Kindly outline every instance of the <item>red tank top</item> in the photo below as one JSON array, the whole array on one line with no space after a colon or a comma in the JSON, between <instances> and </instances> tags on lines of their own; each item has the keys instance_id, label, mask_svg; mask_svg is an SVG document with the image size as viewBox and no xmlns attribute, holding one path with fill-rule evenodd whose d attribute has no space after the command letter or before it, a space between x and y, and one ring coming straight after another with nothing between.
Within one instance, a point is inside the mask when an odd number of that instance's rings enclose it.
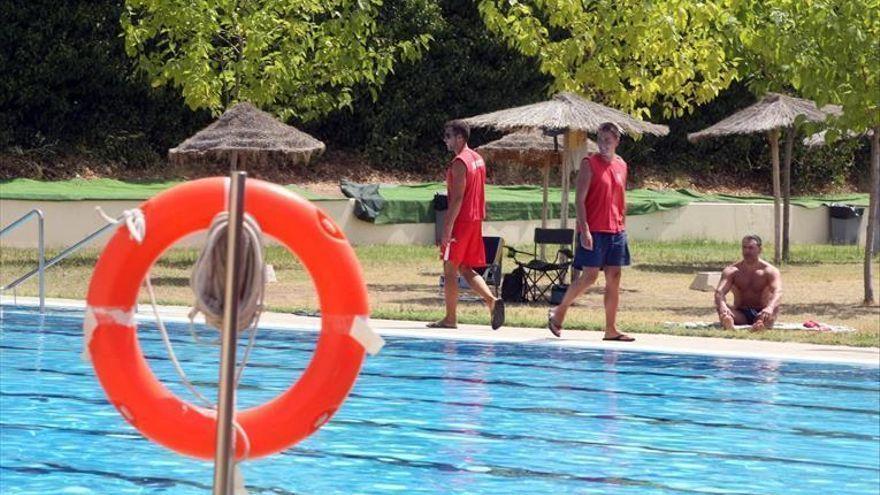
<instances>
[{"instance_id":1,"label":"red tank top","mask_svg":"<svg viewBox=\"0 0 880 495\"><path fill-rule=\"evenodd\" d=\"M625 187L627 175L627 165L619 156L615 156L610 163L600 154L593 154L583 159L588 161L592 175L585 203L586 219L590 232L618 233L625 230L625 215L626 211L625 198Z\"/></svg>"},{"instance_id":2,"label":"red tank top","mask_svg":"<svg viewBox=\"0 0 880 495\"><path fill-rule=\"evenodd\" d=\"M466 168L466 182L461 209L455 221L482 221L485 217L485 202L484 187L486 176L486 170L483 158L466 145L461 151L449 164L447 171L447 191L451 190L452 182L452 166L457 159L463 162Z\"/></svg>"}]
</instances>

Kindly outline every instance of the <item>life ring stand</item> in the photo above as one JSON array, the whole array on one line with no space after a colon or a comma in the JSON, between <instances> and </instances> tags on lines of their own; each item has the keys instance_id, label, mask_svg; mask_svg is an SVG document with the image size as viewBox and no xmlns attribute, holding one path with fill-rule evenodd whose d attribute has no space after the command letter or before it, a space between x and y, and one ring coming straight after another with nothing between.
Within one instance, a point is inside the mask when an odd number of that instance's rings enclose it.
<instances>
[{"instance_id":1,"label":"life ring stand","mask_svg":"<svg viewBox=\"0 0 880 495\"><path fill-rule=\"evenodd\" d=\"M141 204L147 232L140 244L124 229L119 229L107 244L96 265L88 291L85 323L85 346L104 392L123 417L147 438L182 454L205 459L214 459L216 435L216 411L181 400L157 379L142 353L137 339L134 315L139 289L151 266L168 247L186 235L208 228L216 214L226 210L228 178L207 178L178 185ZM319 208L285 188L259 180L247 179L245 189L245 209L265 231L297 255L310 274L320 300L321 330L313 357L301 377L284 392L265 403L236 413L236 460L252 459L276 453L306 438L330 419L347 397L359 373L366 348L375 353L383 341L367 327L368 299L360 265L339 227Z\"/></svg>"}]
</instances>

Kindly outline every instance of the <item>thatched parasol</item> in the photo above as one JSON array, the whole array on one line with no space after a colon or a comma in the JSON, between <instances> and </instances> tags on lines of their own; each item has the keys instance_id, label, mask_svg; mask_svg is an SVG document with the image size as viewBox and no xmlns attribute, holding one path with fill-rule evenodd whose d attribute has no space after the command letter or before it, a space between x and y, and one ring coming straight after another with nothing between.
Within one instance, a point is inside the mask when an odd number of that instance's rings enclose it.
<instances>
[{"instance_id":1,"label":"thatched parasol","mask_svg":"<svg viewBox=\"0 0 880 495\"><path fill-rule=\"evenodd\" d=\"M572 93L561 93L546 101L466 118L465 122L474 127L491 127L502 131L519 130L543 130L550 134L564 134L563 146L564 150L562 164L562 200L561 227L566 228L568 219L568 196L570 177L570 171L577 167L580 161L587 153L587 133L595 133L603 122L613 122L625 133L631 135L652 134L661 136L668 134L668 127L642 121L620 111L592 102Z\"/></svg>"},{"instance_id":2,"label":"thatched parasol","mask_svg":"<svg viewBox=\"0 0 880 495\"><path fill-rule=\"evenodd\" d=\"M549 173L551 167L561 163L562 158L559 148L557 137L538 130L520 130L478 147L477 151L488 161L496 163L507 163L519 165L536 166L542 168L543 184L542 228L546 228L547 224ZM594 142L588 139L586 143L587 151L591 153L598 152L598 148Z\"/></svg>"},{"instance_id":3,"label":"thatched parasol","mask_svg":"<svg viewBox=\"0 0 880 495\"><path fill-rule=\"evenodd\" d=\"M232 169L242 169L270 164L277 166L287 164L294 165L308 162L312 157L324 152L325 146L322 142L291 126L284 124L268 113L260 110L250 103L242 102L230 108L216 121L186 140L177 147L169 150L169 160L174 164L206 164L229 163Z\"/></svg>"},{"instance_id":4,"label":"thatched parasol","mask_svg":"<svg viewBox=\"0 0 880 495\"><path fill-rule=\"evenodd\" d=\"M728 117L704 130L687 135L690 142L697 142L706 138L739 134L748 134L767 132L770 141L773 178L774 208L774 262L779 264L783 258L788 261L788 247L790 188L790 165L796 125L804 121L823 122L830 115L840 114L840 107L832 106L818 108L814 102L777 93L768 93L758 102ZM784 218L781 226L780 221L782 206L780 202L780 176L779 135L782 128L787 129L786 149L782 190L784 191Z\"/></svg>"},{"instance_id":5,"label":"thatched parasol","mask_svg":"<svg viewBox=\"0 0 880 495\"><path fill-rule=\"evenodd\" d=\"M810 136L803 139L803 144L808 147L815 147L827 145L826 138L826 131L821 131L816 133L815 133ZM847 131L844 136L839 136L838 139L848 138L847 139L862 137L869 137L873 136L873 130L869 129L866 133L857 133L853 131Z\"/></svg>"},{"instance_id":6,"label":"thatched parasol","mask_svg":"<svg viewBox=\"0 0 880 495\"><path fill-rule=\"evenodd\" d=\"M596 133L603 122L614 122L625 133L631 135L650 134L663 136L669 133L668 127L639 120L621 111L598 104L572 93L563 92L546 101L484 114L464 119L469 125L477 127L491 127L503 131L538 128L561 133L567 131L582 131L590 133Z\"/></svg>"}]
</instances>

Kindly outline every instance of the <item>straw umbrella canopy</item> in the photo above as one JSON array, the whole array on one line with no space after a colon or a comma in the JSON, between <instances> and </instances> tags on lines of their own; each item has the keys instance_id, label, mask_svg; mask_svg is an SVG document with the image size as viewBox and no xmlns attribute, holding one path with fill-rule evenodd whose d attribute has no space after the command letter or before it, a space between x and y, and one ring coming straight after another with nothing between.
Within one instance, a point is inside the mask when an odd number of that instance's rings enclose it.
<instances>
[{"instance_id":1,"label":"straw umbrella canopy","mask_svg":"<svg viewBox=\"0 0 880 495\"><path fill-rule=\"evenodd\" d=\"M668 127L639 120L625 113L585 99L575 94L565 92L556 95L552 99L537 103L488 113L462 119L473 127L488 127L503 131L528 130L541 130L552 135L563 134L562 185L562 210L561 227L566 228L568 219L568 193L570 185L570 171L577 167L582 157L586 154L587 133L596 133L603 122L614 122L625 134L632 135L651 134L660 136L668 134Z\"/></svg>"},{"instance_id":2,"label":"straw umbrella canopy","mask_svg":"<svg viewBox=\"0 0 880 495\"><path fill-rule=\"evenodd\" d=\"M832 106L818 108L814 102L777 93L768 93L758 102L728 117L704 130L688 135L688 140L694 143L710 137L766 132L770 141L772 168L774 203L774 262L779 264L784 256L788 260L789 208L790 196L790 165L796 125L803 121L824 122L829 115L840 114L840 107ZM786 129L786 151L784 169L784 187L780 186L779 136L782 129ZM785 206L782 226L780 220L782 207L780 189L783 189Z\"/></svg>"},{"instance_id":3,"label":"straw umbrella canopy","mask_svg":"<svg viewBox=\"0 0 880 495\"><path fill-rule=\"evenodd\" d=\"M826 131L821 131L804 138L803 144L808 147L817 147L826 145ZM862 134L851 131L847 131L845 135L840 137L840 139L844 138L873 137L873 130L870 129L866 132Z\"/></svg>"},{"instance_id":4,"label":"straw umbrella canopy","mask_svg":"<svg viewBox=\"0 0 880 495\"><path fill-rule=\"evenodd\" d=\"M175 148L169 149L169 160L175 165L229 163L232 170L269 165L294 165L308 163L311 158L324 152L325 146L322 142L295 128L281 122L271 115L246 102L235 104L216 121L187 139Z\"/></svg>"},{"instance_id":5,"label":"straw umbrella canopy","mask_svg":"<svg viewBox=\"0 0 880 495\"><path fill-rule=\"evenodd\" d=\"M543 184L542 228L546 228L547 222L549 175L550 168L560 163L562 158L559 148L557 137L535 129L518 131L507 135L495 141L483 145L477 148L478 152L489 161L497 163L507 163L519 165L536 166L542 168ZM588 139L586 143L587 152L598 152L598 148L594 142Z\"/></svg>"}]
</instances>

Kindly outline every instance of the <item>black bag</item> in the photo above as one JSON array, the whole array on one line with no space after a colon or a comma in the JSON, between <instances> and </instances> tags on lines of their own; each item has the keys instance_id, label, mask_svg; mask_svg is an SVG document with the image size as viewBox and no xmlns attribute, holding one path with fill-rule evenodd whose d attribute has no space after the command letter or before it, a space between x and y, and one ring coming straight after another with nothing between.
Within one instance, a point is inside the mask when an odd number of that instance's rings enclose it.
<instances>
[{"instance_id":1,"label":"black bag","mask_svg":"<svg viewBox=\"0 0 880 495\"><path fill-rule=\"evenodd\" d=\"M569 286L568 284L563 284L561 285L554 285L551 287L550 304L553 305L560 305Z\"/></svg>"},{"instance_id":2,"label":"black bag","mask_svg":"<svg viewBox=\"0 0 880 495\"><path fill-rule=\"evenodd\" d=\"M502 300L506 302L525 302L525 273L522 267L518 267L510 273L504 275L502 280L501 293Z\"/></svg>"}]
</instances>

